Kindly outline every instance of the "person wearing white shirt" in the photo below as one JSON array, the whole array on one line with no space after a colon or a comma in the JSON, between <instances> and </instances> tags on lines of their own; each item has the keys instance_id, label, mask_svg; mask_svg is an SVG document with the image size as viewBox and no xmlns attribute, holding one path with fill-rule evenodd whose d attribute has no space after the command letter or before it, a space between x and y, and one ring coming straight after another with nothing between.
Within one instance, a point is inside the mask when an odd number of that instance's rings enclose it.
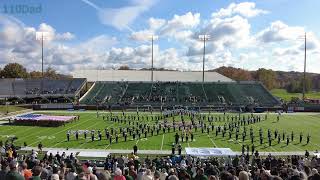
<instances>
[{"instance_id":1,"label":"person wearing white shirt","mask_svg":"<svg viewBox=\"0 0 320 180\"><path fill-rule=\"evenodd\" d=\"M168 174L165 168L163 168L160 174L160 180L165 180L168 175Z\"/></svg>"},{"instance_id":2,"label":"person wearing white shirt","mask_svg":"<svg viewBox=\"0 0 320 180\"><path fill-rule=\"evenodd\" d=\"M144 174L143 173L142 180L153 180L153 176L152 176L150 168L149 170L148 168Z\"/></svg>"}]
</instances>

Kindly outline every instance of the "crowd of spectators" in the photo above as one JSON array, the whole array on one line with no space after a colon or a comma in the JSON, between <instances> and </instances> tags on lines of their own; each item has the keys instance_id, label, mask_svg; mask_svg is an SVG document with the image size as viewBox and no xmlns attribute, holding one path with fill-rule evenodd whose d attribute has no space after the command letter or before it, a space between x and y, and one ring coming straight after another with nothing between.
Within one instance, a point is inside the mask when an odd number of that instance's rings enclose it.
<instances>
[{"instance_id":1,"label":"crowd of spectators","mask_svg":"<svg viewBox=\"0 0 320 180\"><path fill-rule=\"evenodd\" d=\"M46 153L33 150L25 155L19 155L15 150L13 145L5 152L0 157L1 163L0 180L61 180L73 180L77 179L88 180L106 180L110 179L119 180L176 180L181 179L186 180L190 179L201 180L219 180L217 179L226 180L282 180L319 180L320 176L318 172L320 169L320 159L314 156L310 156L308 152L303 156L287 156L277 157L270 155L266 157L259 156L258 152L248 158L244 158L247 156L223 157L215 157L203 159L197 157L185 156L165 156L161 157L157 156L150 158L148 156L139 158L136 154L132 153L126 156L120 155L111 155L107 157L102 165L88 161L79 161L73 153L67 156L65 152L47 155Z\"/></svg>"}]
</instances>

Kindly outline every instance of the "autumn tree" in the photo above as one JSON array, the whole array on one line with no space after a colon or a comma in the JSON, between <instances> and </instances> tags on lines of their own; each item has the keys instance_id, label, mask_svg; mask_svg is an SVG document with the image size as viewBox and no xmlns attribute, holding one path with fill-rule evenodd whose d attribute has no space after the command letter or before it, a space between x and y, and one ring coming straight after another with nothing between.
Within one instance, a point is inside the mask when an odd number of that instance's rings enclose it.
<instances>
[{"instance_id":1,"label":"autumn tree","mask_svg":"<svg viewBox=\"0 0 320 180\"><path fill-rule=\"evenodd\" d=\"M33 71L29 73L30 78L32 78L37 79L42 77L42 72L38 71Z\"/></svg>"},{"instance_id":2,"label":"autumn tree","mask_svg":"<svg viewBox=\"0 0 320 180\"><path fill-rule=\"evenodd\" d=\"M253 80L253 78L251 72L243 69L231 67L224 67L224 66L214 70L221 74L234 80L241 81L248 81Z\"/></svg>"}]
</instances>

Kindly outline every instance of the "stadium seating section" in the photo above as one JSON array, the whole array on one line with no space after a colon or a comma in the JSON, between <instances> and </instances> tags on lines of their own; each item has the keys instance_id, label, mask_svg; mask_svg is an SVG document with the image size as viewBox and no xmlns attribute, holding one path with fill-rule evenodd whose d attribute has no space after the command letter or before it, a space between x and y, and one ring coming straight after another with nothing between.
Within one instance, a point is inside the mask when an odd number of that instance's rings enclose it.
<instances>
[{"instance_id":1,"label":"stadium seating section","mask_svg":"<svg viewBox=\"0 0 320 180\"><path fill-rule=\"evenodd\" d=\"M0 97L3 98L15 98L13 97L21 98L41 96L49 96L47 97L56 96L75 96L83 85L84 85L87 79L81 78L76 78L72 79L57 80L47 79L0 79Z\"/></svg>"},{"instance_id":2,"label":"stadium seating section","mask_svg":"<svg viewBox=\"0 0 320 180\"><path fill-rule=\"evenodd\" d=\"M89 105L104 104L115 104L113 103L132 105L168 105L172 104L177 105L235 105L250 105L267 106L271 107L279 104L278 100L270 94L268 90L259 82L208 82L204 83L194 82L195 83L187 82L153 82L155 83L147 82L96 82L86 95L81 99L80 103Z\"/></svg>"}]
</instances>

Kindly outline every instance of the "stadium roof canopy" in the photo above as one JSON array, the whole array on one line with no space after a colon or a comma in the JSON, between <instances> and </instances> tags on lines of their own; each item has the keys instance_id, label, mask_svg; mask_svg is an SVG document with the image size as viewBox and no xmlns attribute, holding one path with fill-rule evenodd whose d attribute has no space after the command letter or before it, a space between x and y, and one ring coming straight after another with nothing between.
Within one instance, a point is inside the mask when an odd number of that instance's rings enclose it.
<instances>
[{"instance_id":1,"label":"stadium roof canopy","mask_svg":"<svg viewBox=\"0 0 320 180\"><path fill-rule=\"evenodd\" d=\"M97 81L138 81L151 82L151 71L141 70L77 70L70 73L75 77L73 78L87 78L87 80L92 82ZM194 82L202 82L202 71L190 71L186 72L176 71L154 71L154 81L169 82L167 81ZM233 80L220 74L216 72L205 72L205 82L233 82Z\"/></svg>"}]
</instances>

